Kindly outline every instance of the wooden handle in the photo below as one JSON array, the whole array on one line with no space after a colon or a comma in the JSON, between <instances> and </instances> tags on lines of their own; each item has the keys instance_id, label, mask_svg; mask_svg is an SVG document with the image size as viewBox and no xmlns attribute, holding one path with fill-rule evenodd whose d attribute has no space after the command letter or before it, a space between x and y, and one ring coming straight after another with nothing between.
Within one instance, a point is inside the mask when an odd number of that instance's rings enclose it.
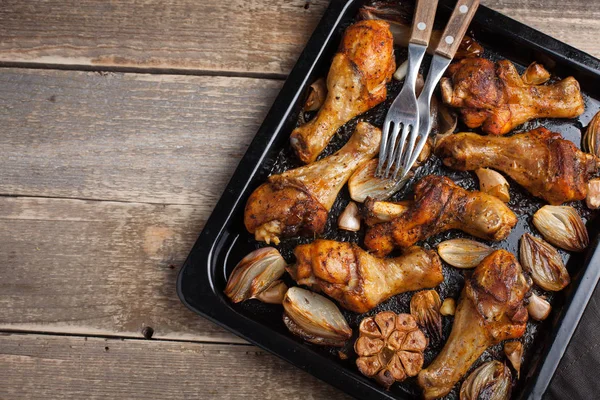
<instances>
[{"instance_id":1,"label":"wooden handle","mask_svg":"<svg viewBox=\"0 0 600 400\"><path fill-rule=\"evenodd\" d=\"M447 25L443 33L435 52L445 57L452 59L454 56L476 11L479 5L479 0L458 0Z\"/></svg>"},{"instance_id":2,"label":"wooden handle","mask_svg":"<svg viewBox=\"0 0 600 400\"><path fill-rule=\"evenodd\" d=\"M409 42L426 46L428 45L433 28L433 25L437 7L438 0L417 0L416 5L410 38Z\"/></svg>"}]
</instances>

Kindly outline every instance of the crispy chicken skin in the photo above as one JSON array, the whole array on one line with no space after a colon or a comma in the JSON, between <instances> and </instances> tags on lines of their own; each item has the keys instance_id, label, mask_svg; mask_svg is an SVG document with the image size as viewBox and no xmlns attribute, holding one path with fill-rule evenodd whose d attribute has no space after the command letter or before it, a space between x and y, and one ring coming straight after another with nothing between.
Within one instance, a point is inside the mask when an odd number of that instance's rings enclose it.
<instances>
[{"instance_id":1,"label":"crispy chicken skin","mask_svg":"<svg viewBox=\"0 0 600 400\"><path fill-rule=\"evenodd\" d=\"M510 61L503 60L496 63L482 58L467 58L453 64L448 69L448 76L441 80L442 99L448 105L459 108L464 122L470 128L481 127L484 132L497 135L503 135L525 122L538 117L573 118L582 114L584 110L584 103L578 82L571 76L553 84L543 85L537 84L547 72L544 68L528 69L525 82ZM540 80L535 76L540 74Z\"/></svg>"},{"instance_id":2,"label":"crispy chicken skin","mask_svg":"<svg viewBox=\"0 0 600 400\"><path fill-rule=\"evenodd\" d=\"M300 160L306 163L313 162L326 146L337 130L351 119L385 100L387 95L386 83L390 81L395 68L393 49L393 38L387 22L375 20L357 22L347 28L338 52L334 57L327 79L328 94L323 105L314 119L295 129L292 133L290 141Z\"/></svg>"},{"instance_id":3,"label":"crispy chicken skin","mask_svg":"<svg viewBox=\"0 0 600 400\"><path fill-rule=\"evenodd\" d=\"M442 269L439 257L434 251L425 250L416 246L407 249L401 257L384 259L372 256L354 243L340 242L328 240L317 240L310 244L302 245L295 248L296 265L288 267L288 271L298 284L308 286L312 289L321 291L338 301L344 308L359 313L364 313L394 295L409 291L435 287L443 281Z\"/></svg>"},{"instance_id":4,"label":"crispy chicken skin","mask_svg":"<svg viewBox=\"0 0 600 400\"><path fill-rule=\"evenodd\" d=\"M471 277L467 279L457 308L450 336L443 349L430 365L418 374L418 383L424 391L424 399L436 399L449 393L455 385L487 348L505 340L519 338L525 333L528 314L523 301L531 286L530 282L523 274L520 266L515 258L509 251L497 250L484 259L476 268Z\"/></svg>"},{"instance_id":5,"label":"crispy chicken skin","mask_svg":"<svg viewBox=\"0 0 600 400\"><path fill-rule=\"evenodd\" d=\"M443 137L436 145L435 151L446 166L463 171L489 167L505 173L535 196L540 197L552 204L557 205L566 202L585 199L588 191L588 182L592 174L600 168L600 159L581 151L571 142L562 138L560 134L552 132L544 128L539 128L528 132L514 135L509 137L482 136L472 133L460 133Z\"/></svg>"},{"instance_id":6,"label":"crispy chicken skin","mask_svg":"<svg viewBox=\"0 0 600 400\"><path fill-rule=\"evenodd\" d=\"M258 187L249 198L245 208L244 221L247 230L255 235L256 240L261 241L279 243L279 237L319 233L324 229L328 214L339 192L352 174L362 163L368 161L378 153L381 134L379 129L365 122L360 122L355 131L344 147L334 154L314 163L276 175L270 176L267 182Z\"/></svg>"},{"instance_id":7,"label":"crispy chicken skin","mask_svg":"<svg viewBox=\"0 0 600 400\"><path fill-rule=\"evenodd\" d=\"M407 207L405 211L388 222L376 224L367 230L365 238L365 247L378 256L384 256L390 252L396 247L407 248L420 241L439 233L452 229L458 229L482 239L498 241L506 238L517 222L515 214L501 201L496 197L477 191L470 192L457 186L453 181L446 177L430 175L425 177L416 185L414 201Z\"/></svg>"}]
</instances>

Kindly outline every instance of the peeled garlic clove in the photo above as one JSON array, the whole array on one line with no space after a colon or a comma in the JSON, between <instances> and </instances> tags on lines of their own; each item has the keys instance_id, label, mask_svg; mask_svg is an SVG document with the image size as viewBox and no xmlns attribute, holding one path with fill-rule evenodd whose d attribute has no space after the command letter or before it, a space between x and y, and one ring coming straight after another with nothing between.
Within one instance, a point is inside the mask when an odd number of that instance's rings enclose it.
<instances>
[{"instance_id":1,"label":"peeled garlic clove","mask_svg":"<svg viewBox=\"0 0 600 400\"><path fill-rule=\"evenodd\" d=\"M444 316L453 316L455 313L456 307L455 300L451 298L445 298L440 309L440 314Z\"/></svg>"},{"instance_id":2,"label":"peeled garlic clove","mask_svg":"<svg viewBox=\"0 0 600 400\"><path fill-rule=\"evenodd\" d=\"M507 204L510 200L509 190L510 186L504 176L494 170L486 168L478 168L475 172L479 180L480 186L480 191L496 197Z\"/></svg>"},{"instance_id":3,"label":"peeled garlic clove","mask_svg":"<svg viewBox=\"0 0 600 400\"><path fill-rule=\"evenodd\" d=\"M351 201L340 215L338 219L338 228L344 230L355 232L360 230L360 216L358 207L355 203Z\"/></svg>"},{"instance_id":4,"label":"peeled garlic clove","mask_svg":"<svg viewBox=\"0 0 600 400\"><path fill-rule=\"evenodd\" d=\"M487 400L508 400L510 396L512 376L508 367L499 361L493 360L483 364L472 372L462 384L460 392L460 400L477 400L483 398Z\"/></svg>"},{"instance_id":5,"label":"peeled garlic clove","mask_svg":"<svg viewBox=\"0 0 600 400\"><path fill-rule=\"evenodd\" d=\"M453 239L442 242L438 246L438 253L445 262L457 268L473 268L480 264L482 260L494 251L492 248L482 243L468 239Z\"/></svg>"},{"instance_id":6,"label":"peeled garlic clove","mask_svg":"<svg viewBox=\"0 0 600 400\"><path fill-rule=\"evenodd\" d=\"M598 112L593 118L590 122L586 130L586 132L583 138L584 150L600 158L600 112Z\"/></svg>"},{"instance_id":7,"label":"peeled garlic clove","mask_svg":"<svg viewBox=\"0 0 600 400\"><path fill-rule=\"evenodd\" d=\"M405 79L407 73L408 65L408 60L405 60L404 62L399 65L397 69L393 75L394 79L401 81Z\"/></svg>"},{"instance_id":8,"label":"peeled garlic clove","mask_svg":"<svg viewBox=\"0 0 600 400\"><path fill-rule=\"evenodd\" d=\"M301 337L305 340L315 344L342 347L347 340L352 336L352 331L337 306L325 297L307 290L296 287L292 287L287 291L283 300L284 314L284 322L288 329L294 334Z\"/></svg>"},{"instance_id":9,"label":"peeled garlic clove","mask_svg":"<svg viewBox=\"0 0 600 400\"><path fill-rule=\"evenodd\" d=\"M535 320L542 321L546 319L550 313L551 309L550 303L544 298L533 293L532 293L530 297L528 298L529 302L527 309L530 317Z\"/></svg>"},{"instance_id":10,"label":"peeled garlic clove","mask_svg":"<svg viewBox=\"0 0 600 400\"><path fill-rule=\"evenodd\" d=\"M269 287L256 296L256 299L261 301L265 303L274 304L282 304L284 296L288 289L287 285L280 280L276 280Z\"/></svg>"},{"instance_id":11,"label":"peeled garlic clove","mask_svg":"<svg viewBox=\"0 0 600 400\"><path fill-rule=\"evenodd\" d=\"M543 65L539 64L540 63L532 62L527 68L523 74L522 77L523 82L529 85L540 85L548 81L551 76L549 72L545 69Z\"/></svg>"},{"instance_id":12,"label":"peeled garlic clove","mask_svg":"<svg viewBox=\"0 0 600 400\"><path fill-rule=\"evenodd\" d=\"M565 267L561 257L557 250L544 240L535 237L529 234L524 234L521 239L520 246L520 261L524 269L529 272L534 282L543 289L551 291L560 291L570 283L570 277L568 272Z\"/></svg>"},{"instance_id":13,"label":"peeled garlic clove","mask_svg":"<svg viewBox=\"0 0 600 400\"><path fill-rule=\"evenodd\" d=\"M238 263L232 272L227 283L224 293L228 297L235 303L258 297L262 292L270 287L273 282L277 280L283 275L287 264L277 249L270 247L266 247L251 252Z\"/></svg>"},{"instance_id":14,"label":"peeled garlic clove","mask_svg":"<svg viewBox=\"0 0 600 400\"><path fill-rule=\"evenodd\" d=\"M565 250L577 252L582 251L588 246L589 242L588 233L583 221L575 209L570 206L556 206L546 205L537 211L533 217L533 223L547 241Z\"/></svg>"},{"instance_id":15,"label":"peeled garlic clove","mask_svg":"<svg viewBox=\"0 0 600 400\"><path fill-rule=\"evenodd\" d=\"M438 342L442 339L442 321L440 312L441 300L438 294L435 290L424 290L414 294L410 302L410 312L417 322L428 334L431 339Z\"/></svg>"},{"instance_id":16,"label":"peeled garlic clove","mask_svg":"<svg viewBox=\"0 0 600 400\"><path fill-rule=\"evenodd\" d=\"M591 179L588 184L588 191L586 199L586 204L588 208L592 209L596 209L600 208L600 179Z\"/></svg>"},{"instance_id":17,"label":"peeled garlic clove","mask_svg":"<svg viewBox=\"0 0 600 400\"><path fill-rule=\"evenodd\" d=\"M504 352L507 358L511 363L511 364L517 373L517 378L521 377L520 376L520 369L522 361L523 353L523 346L521 342L517 341L509 341L504 343Z\"/></svg>"},{"instance_id":18,"label":"peeled garlic clove","mask_svg":"<svg viewBox=\"0 0 600 400\"><path fill-rule=\"evenodd\" d=\"M410 178L412 174L401 180L396 181L392 179L384 179L375 177L375 173L378 165L378 159L372 159L361 166L351 177L348 182L348 187L351 199L355 201L361 203L365 201L368 196L378 200L383 200L387 199L402 188Z\"/></svg>"},{"instance_id":19,"label":"peeled garlic clove","mask_svg":"<svg viewBox=\"0 0 600 400\"><path fill-rule=\"evenodd\" d=\"M303 109L303 111L315 111L321 108L326 98L328 90L327 89L326 80L323 78L318 78L314 83L310 85L309 93Z\"/></svg>"}]
</instances>

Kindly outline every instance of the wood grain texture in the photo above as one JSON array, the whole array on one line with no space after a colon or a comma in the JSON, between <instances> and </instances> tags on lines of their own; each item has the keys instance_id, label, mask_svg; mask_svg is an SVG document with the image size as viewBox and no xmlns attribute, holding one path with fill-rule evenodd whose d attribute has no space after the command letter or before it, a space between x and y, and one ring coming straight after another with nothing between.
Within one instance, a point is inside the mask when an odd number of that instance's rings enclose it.
<instances>
[{"instance_id":1,"label":"wood grain texture","mask_svg":"<svg viewBox=\"0 0 600 400\"><path fill-rule=\"evenodd\" d=\"M0 398L13 400L80 399L214 399L348 399L344 394L304 372L252 346L246 345L226 345L105 339L31 335L5 335L0 335Z\"/></svg>"},{"instance_id":2,"label":"wood grain texture","mask_svg":"<svg viewBox=\"0 0 600 400\"><path fill-rule=\"evenodd\" d=\"M243 343L240 339L188 310L178 299L175 289L177 273L211 210L211 206L161 205L57 199L0 197L0 326L0 330L39 331L85 335L102 335L141 338L146 327L154 329L154 338L160 338Z\"/></svg>"},{"instance_id":3,"label":"wood grain texture","mask_svg":"<svg viewBox=\"0 0 600 400\"><path fill-rule=\"evenodd\" d=\"M293 65L328 4L328 0L202 0L152 0L144 1L132 0L116 1L94 0L50 0L31 2L16 0L3 0L0 5L0 61L103 67L125 67L159 69L268 73L286 75Z\"/></svg>"},{"instance_id":4,"label":"wood grain texture","mask_svg":"<svg viewBox=\"0 0 600 400\"><path fill-rule=\"evenodd\" d=\"M18 0L3 0L0 5L0 62L81 66L101 69L105 67L194 71L212 71L245 74L266 74L287 75L326 8L327 0L233 0L229 1L213 0L163 0L107 2L103 0L48 0L36 2L26 2ZM560 0L486 0L481 3L600 58L600 42L596 38L600 27L600 9L588 0L573 0L566 3Z\"/></svg>"},{"instance_id":5,"label":"wood grain texture","mask_svg":"<svg viewBox=\"0 0 600 400\"><path fill-rule=\"evenodd\" d=\"M0 194L76 198L157 203L201 205L209 209L214 205L265 116L281 86L281 81L247 78L183 76L13 69L0 69L0 149Z\"/></svg>"}]
</instances>

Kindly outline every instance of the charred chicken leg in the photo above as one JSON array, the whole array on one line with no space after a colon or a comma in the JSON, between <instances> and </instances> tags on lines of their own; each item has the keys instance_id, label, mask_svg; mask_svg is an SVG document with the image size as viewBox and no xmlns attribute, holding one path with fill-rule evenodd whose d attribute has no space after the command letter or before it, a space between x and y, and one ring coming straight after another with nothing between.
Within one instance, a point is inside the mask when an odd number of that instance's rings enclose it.
<instances>
[{"instance_id":1,"label":"charred chicken leg","mask_svg":"<svg viewBox=\"0 0 600 400\"><path fill-rule=\"evenodd\" d=\"M244 222L247 230L255 235L256 240L261 241L279 243L279 237L286 236L319 233L324 229L328 214L340 190L355 170L363 163L374 157L378 153L381 134L379 129L365 122L360 122L348 142L338 152L312 164L269 177L267 182L258 187L251 195L245 207Z\"/></svg>"},{"instance_id":2,"label":"charred chicken leg","mask_svg":"<svg viewBox=\"0 0 600 400\"><path fill-rule=\"evenodd\" d=\"M386 209L395 214L391 221L377 224L367 230L365 238L365 246L377 256L383 256L392 251L395 246L405 248L436 234L452 229L459 229L472 235L483 239L497 241L505 239L517 222L515 214L501 201L496 197L477 191L470 192L459 187L447 177L429 175L419 181L415 188L415 200L407 206L402 203L402 207L380 207L380 212L384 213Z\"/></svg>"},{"instance_id":3,"label":"charred chicken leg","mask_svg":"<svg viewBox=\"0 0 600 400\"><path fill-rule=\"evenodd\" d=\"M436 399L449 393L455 385L487 348L505 340L519 338L525 333L528 314L523 302L525 295L529 292L531 284L522 273L521 267L511 253L504 250L497 250L484 259L476 268L471 277L467 279L457 308L450 336L443 349L430 365L418 374L418 383L424 391L424 399Z\"/></svg>"},{"instance_id":4,"label":"charred chicken leg","mask_svg":"<svg viewBox=\"0 0 600 400\"><path fill-rule=\"evenodd\" d=\"M555 205L566 202L585 199L588 191L588 182L591 177L600 167L600 159L577 149L573 143L562 138L560 134L551 132L543 127L528 132L507 137L482 136L472 133L461 133L444 137L436 144L435 152L448 167L463 171L489 167L505 173L534 195L542 198Z\"/></svg>"},{"instance_id":5,"label":"charred chicken leg","mask_svg":"<svg viewBox=\"0 0 600 400\"><path fill-rule=\"evenodd\" d=\"M338 301L344 308L359 313L365 313L393 295L409 291L435 287L443 281L443 277L440 259L436 253L416 246L409 248L401 257L384 259L372 256L355 244L328 240L317 240L310 244L302 245L295 248L296 265L288 267L288 271L298 284L308 286L315 290L319 290Z\"/></svg>"},{"instance_id":6,"label":"charred chicken leg","mask_svg":"<svg viewBox=\"0 0 600 400\"><path fill-rule=\"evenodd\" d=\"M395 62L393 52L393 38L387 22L375 20L357 22L347 28L338 52L334 57L327 79L328 94L323 105L314 119L294 130L290 140L299 158L305 163L313 162L325 147L338 129L351 119L385 100L387 95L386 83L389 82L395 69Z\"/></svg>"},{"instance_id":7,"label":"charred chicken leg","mask_svg":"<svg viewBox=\"0 0 600 400\"><path fill-rule=\"evenodd\" d=\"M538 117L573 118L582 114L584 110L584 103L578 82L571 76L556 83L547 85L539 85L539 75L549 74L541 67L524 74L525 80L520 76L511 62L506 59L495 63L489 60L480 58L467 58L453 64L448 69L448 76L441 80L442 99L448 105L459 108L464 122L470 128L482 127L483 132L502 136L525 122Z\"/></svg>"}]
</instances>

